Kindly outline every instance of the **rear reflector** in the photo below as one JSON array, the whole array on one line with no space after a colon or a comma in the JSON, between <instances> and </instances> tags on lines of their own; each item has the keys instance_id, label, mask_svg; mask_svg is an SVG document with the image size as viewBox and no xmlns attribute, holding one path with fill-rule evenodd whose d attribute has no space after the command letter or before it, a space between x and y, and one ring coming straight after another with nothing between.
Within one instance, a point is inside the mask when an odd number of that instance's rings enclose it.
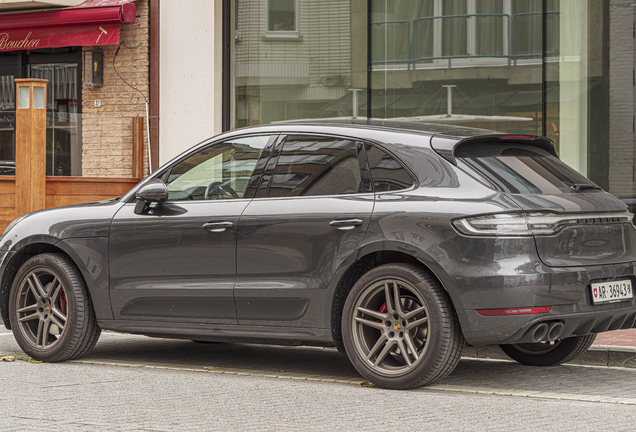
<instances>
[{"instance_id":1,"label":"rear reflector","mask_svg":"<svg viewBox=\"0 0 636 432\"><path fill-rule=\"evenodd\" d=\"M498 309L490 309L476 310L477 313L482 316L494 316L517 315L547 313L551 311L551 305L546 307L522 308Z\"/></svg>"},{"instance_id":2,"label":"rear reflector","mask_svg":"<svg viewBox=\"0 0 636 432\"><path fill-rule=\"evenodd\" d=\"M503 135L499 137L503 139L527 139L532 140L536 138L534 136L516 135Z\"/></svg>"}]
</instances>

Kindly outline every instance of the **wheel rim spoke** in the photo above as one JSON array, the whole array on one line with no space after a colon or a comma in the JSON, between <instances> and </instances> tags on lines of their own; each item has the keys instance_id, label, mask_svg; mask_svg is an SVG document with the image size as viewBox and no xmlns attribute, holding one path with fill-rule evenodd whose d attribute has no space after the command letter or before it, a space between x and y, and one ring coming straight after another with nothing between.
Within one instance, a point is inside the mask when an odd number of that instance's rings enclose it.
<instances>
[{"instance_id":1,"label":"wheel rim spoke","mask_svg":"<svg viewBox=\"0 0 636 432\"><path fill-rule=\"evenodd\" d=\"M60 334L64 327L64 323L61 322L57 317L53 316L51 316L50 319L51 322L57 326L60 332Z\"/></svg>"},{"instance_id":2,"label":"wheel rim spoke","mask_svg":"<svg viewBox=\"0 0 636 432\"><path fill-rule=\"evenodd\" d=\"M60 281L55 278L51 283L51 287L49 291L49 296L51 300L52 303L56 302L62 289L62 285Z\"/></svg>"},{"instance_id":3,"label":"wheel rim spoke","mask_svg":"<svg viewBox=\"0 0 636 432\"><path fill-rule=\"evenodd\" d=\"M424 307L420 307L416 309L409 312L404 315L404 319L407 320L417 315L426 311L426 308Z\"/></svg>"},{"instance_id":4,"label":"wheel rim spoke","mask_svg":"<svg viewBox=\"0 0 636 432\"><path fill-rule=\"evenodd\" d=\"M395 282L393 282L393 303L395 308L395 312L399 315L401 316L403 312L402 311L402 306L401 299L400 297L398 284Z\"/></svg>"},{"instance_id":5,"label":"wheel rim spoke","mask_svg":"<svg viewBox=\"0 0 636 432\"><path fill-rule=\"evenodd\" d=\"M42 346L44 346L48 345L48 341L50 332L51 325L52 323L50 319L44 320L44 322L42 336Z\"/></svg>"},{"instance_id":6,"label":"wheel rim spoke","mask_svg":"<svg viewBox=\"0 0 636 432\"><path fill-rule=\"evenodd\" d=\"M419 356L411 338L410 334L407 332L405 332L405 339L406 343L412 354L416 362L419 358Z\"/></svg>"},{"instance_id":7,"label":"wheel rim spoke","mask_svg":"<svg viewBox=\"0 0 636 432\"><path fill-rule=\"evenodd\" d=\"M374 363L374 366L377 366L387 355L395 344L395 340L389 340L384 347L380 353L377 357Z\"/></svg>"},{"instance_id":8,"label":"wheel rim spoke","mask_svg":"<svg viewBox=\"0 0 636 432\"><path fill-rule=\"evenodd\" d=\"M59 283L56 277L50 283L46 285L45 289L46 293L46 296L50 299L52 299L52 294L59 284Z\"/></svg>"},{"instance_id":9,"label":"wheel rim spoke","mask_svg":"<svg viewBox=\"0 0 636 432\"><path fill-rule=\"evenodd\" d=\"M36 274L32 273L30 278L33 282L39 294L40 294L40 298L48 298L47 292L41 282L39 278Z\"/></svg>"},{"instance_id":10,"label":"wheel rim spoke","mask_svg":"<svg viewBox=\"0 0 636 432\"><path fill-rule=\"evenodd\" d=\"M385 299L387 311L388 314L391 314L395 312L394 305L393 307L392 301L392 297L390 287L389 289L388 283L384 283L385 295Z\"/></svg>"},{"instance_id":11,"label":"wheel rim spoke","mask_svg":"<svg viewBox=\"0 0 636 432\"><path fill-rule=\"evenodd\" d=\"M45 346L42 342L44 330L44 320L40 320L38 323L38 327L36 337L36 344L39 346Z\"/></svg>"},{"instance_id":12,"label":"wheel rim spoke","mask_svg":"<svg viewBox=\"0 0 636 432\"><path fill-rule=\"evenodd\" d=\"M30 290L38 302L42 300L41 295L33 284L31 280L30 276L26 278L26 280Z\"/></svg>"},{"instance_id":13,"label":"wheel rim spoke","mask_svg":"<svg viewBox=\"0 0 636 432\"><path fill-rule=\"evenodd\" d=\"M384 328L384 324L373 321L358 317L356 317L355 320L360 323L367 326L381 330L385 329Z\"/></svg>"},{"instance_id":14,"label":"wheel rim spoke","mask_svg":"<svg viewBox=\"0 0 636 432\"><path fill-rule=\"evenodd\" d=\"M54 307L51 311L52 311L52 317L54 316L66 322L66 317L61 311Z\"/></svg>"},{"instance_id":15,"label":"wheel rim spoke","mask_svg":"<svg viewBox=\"0 0 636 432\"><path fill-rule=\"evenodd\" d=\"M22 308L17 311L18 314L21 314L33 311L35 311L38 309L38 305L37 303L30 306L27 306Z\"/></svg>"},{"instance_id":16,"label":"wheel rim spoke","mask_svg":"<svg viewBox=\"0 0 636 432\"><path fill-rule=\"evenodd\" d=\"M369 315L377 319L384 320L388 319L388 314L379 312L380 311L376 311L362 307L358 307L357 310L362 313L365 314Z\"/></svg>"},{"instance_id":17,"label":"wheel rim spoke","mask_svg":"<svg viewBox=\"0 0 636 432\"><path fill-rule=\"evenodd\" d=\"M25 322L30 321L35 319L39 319L39 314L37 313L33 313L35 314L28 315L24 317L18 319L18 322L22 323Z\"/></svg>"},{"instance_id":18,"label":"wheel rim spoke","mask_svg":"<svg viewBox=\"0 0 636 432\"><path fill-rule=\"evenodd\" d=\"M384 343L388 340L386 336L383 333L378 340L369 352L367 356L366 355L367 360L370 360L371 358Z\"/></svg>"},{"instance_id":19,"label":"wheel rim spoke","mask_svg":"<svg viewBox=\"0 0 636 432\"><path fill-rule=\"evenodd\" d=\"M397 343L397 344L400 350L401 355L404 359L407 362L408 366L412 366L412 362L409 356L405 346L402 340L398 338Z\"/></svg>"},{"instance_id":20,"label":"wheel rim spoke","mask_svg":"<svg viewBox=\"0 0 636 432\"><path fill-rule=\"evenodd\" d=\"M428 317L425 317L421 318L411 322L408 322L406 326L405 327L407 330L415 327L428 321Z\"/></svg>"}]
</instances>

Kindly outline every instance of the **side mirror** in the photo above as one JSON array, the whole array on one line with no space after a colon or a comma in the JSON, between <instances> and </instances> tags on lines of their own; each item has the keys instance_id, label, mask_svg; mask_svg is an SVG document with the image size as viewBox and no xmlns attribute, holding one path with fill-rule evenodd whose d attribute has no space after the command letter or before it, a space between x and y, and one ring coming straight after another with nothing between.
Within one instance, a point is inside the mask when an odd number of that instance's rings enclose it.
<instances>
[{"instance_id":1,"label":"side mirror","mask_svg":"<svg viewBox=\"0 0 636 432\"><path fill-rule=\"evenodd\" d=\"M163 181L159 179L154 179L140 188L136 193L136 206L134 212L137 214L141 214L146 211L150 204L155 203L161 204L168 199L168 191L167 187Z\"/></svg>"}]
</instances>

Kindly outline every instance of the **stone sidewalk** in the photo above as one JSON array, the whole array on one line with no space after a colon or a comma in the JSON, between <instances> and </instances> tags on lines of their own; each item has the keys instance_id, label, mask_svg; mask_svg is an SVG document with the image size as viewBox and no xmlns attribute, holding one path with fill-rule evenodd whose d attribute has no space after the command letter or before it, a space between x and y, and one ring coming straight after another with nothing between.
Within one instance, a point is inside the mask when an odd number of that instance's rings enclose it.
<instances>
[{"instance_id":1,"label":"stone sidewalk","mask_svg":"<svg viewBox=\"0 0 636 432\"><path fill-rule=\"evenodd\" d=\"M627 330L618 330L599 334L596 339L594 345L614 346L625 347L636 347L636 329L629 329Z\"/></svg>"}]
</instances>

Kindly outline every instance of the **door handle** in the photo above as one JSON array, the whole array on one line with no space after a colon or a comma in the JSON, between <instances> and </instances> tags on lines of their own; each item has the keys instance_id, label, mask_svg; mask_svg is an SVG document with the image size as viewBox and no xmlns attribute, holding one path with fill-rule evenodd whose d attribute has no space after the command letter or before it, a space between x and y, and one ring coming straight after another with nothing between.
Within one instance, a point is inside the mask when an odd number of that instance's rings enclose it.
<instances>
[{"instance_id":1,"label":"door handle","mask_svg":"<svg viewBox=\"0 0 636 432\"><path fill-rule=\"evenodd\" d=\"M354 228L355 226L359 226L363 224L363 220L359 219L345 219L341 220L335 220L330 222L330 225L336 227L337 229L344 230L350 230Z\"/></svg>"},{"instance_id":2,"label":"door handle","mask_svg":"<svg viewBox=\"0 0 636 432\"><path fill-rule=\"evenodd\" d=\"M223 221L225 222L212 222L206 223L202 225L202 228L206 229L211 232L222 232L226 230L226 228L229 228L233 226L233 222L227 221Z\"/></svg>"}]
</instances>

